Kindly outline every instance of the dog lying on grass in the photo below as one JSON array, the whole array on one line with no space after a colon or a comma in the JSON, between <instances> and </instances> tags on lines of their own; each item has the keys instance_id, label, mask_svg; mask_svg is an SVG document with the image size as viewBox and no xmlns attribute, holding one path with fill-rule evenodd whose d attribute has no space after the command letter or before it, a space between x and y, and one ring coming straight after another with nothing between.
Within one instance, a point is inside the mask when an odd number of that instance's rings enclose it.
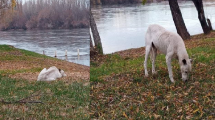
<instances>
[{"instance_id":1,"label":"dog lying on grass","mask_svg":"<svg viewBox=\"0 0 215 120\"><path fill-rule=\"evenodd\" d=\"M177 34L166 30L162 27L158 25L154 24L155 25L150 25L148 29L147 30L145 38L145 60L144 62L145 76L148 77L147 64L148 57L150 52L151 52L152 68L152 74L156 74L155 67L155 61L157 53L157 50L166 55L166 61L168 69L170 81L174 83L173 75L172 70L171 62L172 58L177 58L179 61L179 63L182 75L182 80L185 81L188 79L188 73L191 72L191 63L192 61L189 57L187 53L183 39Z\"/></svg>"},{"instance_id":2,"label":"dog lying on grass","mask_svg":"<svg viewBox=\"0 0 215 120\"><path fill-rule=\"evenodd\" d=\"M58 78L60 78L66 76L66 75L63 70L59 69L58 69L54 66L53 66L48 69L44 68L40 73L38 77L37 81L53 81L57 79Z\"/></svg>"}]
</instances>

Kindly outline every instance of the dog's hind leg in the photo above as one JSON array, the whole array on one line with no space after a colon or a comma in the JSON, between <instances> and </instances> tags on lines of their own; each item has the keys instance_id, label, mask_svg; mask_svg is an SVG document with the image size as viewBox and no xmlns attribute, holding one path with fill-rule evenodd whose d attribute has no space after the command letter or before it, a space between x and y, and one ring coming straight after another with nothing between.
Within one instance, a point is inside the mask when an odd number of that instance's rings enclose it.
<instances>
[{"instance_id":1,"label":"dog's hind leg","mask_svg":"<svg viewBox=\"0 0 215 120\"><path fill-rule=\"evenodd\" d=\"M157 50L152 41L152 47L151 54L152 68L152 74L156 74L155 67L155 61L157 54Z\"/></svg>"},{"instance_id":2,"label":"dog's hind leg","mask_svg":"<svg viewBox=\"0 0 215 120\"><path fill-rule=\"evenodd\" d=\"M151 45L147 45L145 49L145 59L144 64L145 76L148 77L147 64L148 57L151 49Z\"/></svg>"}]
</instances>

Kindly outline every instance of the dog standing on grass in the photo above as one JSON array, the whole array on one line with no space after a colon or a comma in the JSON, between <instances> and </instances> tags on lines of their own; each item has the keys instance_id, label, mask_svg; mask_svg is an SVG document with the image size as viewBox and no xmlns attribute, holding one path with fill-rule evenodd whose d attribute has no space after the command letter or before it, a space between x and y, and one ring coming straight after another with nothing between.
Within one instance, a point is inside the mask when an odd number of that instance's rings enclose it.
<instances>
[{"instance_id":1,"label":"dog standing on grass","mask_svg":"<svg viewBox=\"0 0 215 120\"><path fill-rule=\"evenodd\" d=\"M182 76L182 80L185 81L188 79L188 73L191 72L191 63L192 61L189 57L187 53L183 39L177 34L172 32L167 31L167 30L162 27L158 25L154 24L155 25L150 25L148 29L147 30L145 38L145 60L144 62L145 76L148 77L147 64L148 57L150 52L151 52L152 68L152 74L156 74L155 67L155 61L157 53L157 50L166 55L166 61L168 69L170 81L174 83L173 75L172 70L171 62L172 58L178 58Z\"/></svg>"}]
</instances>

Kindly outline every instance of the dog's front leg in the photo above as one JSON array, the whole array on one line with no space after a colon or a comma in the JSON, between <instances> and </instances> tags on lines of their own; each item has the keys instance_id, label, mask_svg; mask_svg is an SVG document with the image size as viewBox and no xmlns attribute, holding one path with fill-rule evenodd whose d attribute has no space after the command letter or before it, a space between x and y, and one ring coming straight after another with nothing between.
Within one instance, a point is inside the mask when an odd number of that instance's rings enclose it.
<instances>
[{"instance_id":1,"label":"dog's front leg","mask_svg":"<svg viewBox=\"0 0 215 120\"><path fill-rule=\"evenodd\" d=\"M157 74L157 72L155 70L155 61L157 54L157 49L156 48L152 48L152 59L151 57L152 61L152 74Z\"/></svg>"},{"instance_id":2,"label":"dog's front leg","mask_svg":"<svg viewBox=\"0 0 215 120\"><path fill-rule=\"evenodd\" d=\"M144 67L145 71L145 77L148 77L147 62L148 58L150 52L151 46L147 45L149 46L146 46L145 55Z\"/></svg>"},{"instance_id":3,"label":"dog's front leg","mask_svg":"<svg viewBox=\"0 0 215 120\"><path fill-rule=\"evenodd\" d=\"M169 77L172 83L173 82L174 83L175 82L173 78L172 68L171 63L172 55L174 54L170 53L166 55L166 61L168 69L169 75Z\"/></svg>"}]
</instances>

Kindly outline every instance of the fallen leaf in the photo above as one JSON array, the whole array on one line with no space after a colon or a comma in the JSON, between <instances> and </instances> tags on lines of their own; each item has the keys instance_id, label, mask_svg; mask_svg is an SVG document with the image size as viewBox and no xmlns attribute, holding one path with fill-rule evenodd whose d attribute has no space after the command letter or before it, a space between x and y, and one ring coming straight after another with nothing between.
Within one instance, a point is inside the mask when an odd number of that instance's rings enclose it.
<instances>
[{"instance_id":1,"label":"fallen leaf","mask_svg":"<svg viewBox=\"0 0 215 120\"><path fill-rule=\"evenodd\" d=\"M199 109L199 108L195 110L192 112L195 113L200 110Z\"/></svg>"},{"instance_id":2,"label":"fallen leaf","mask_svg":"<svg viewBox=\"0 0 215 120\"><path fill-rule=\"evenodd\" d=\"M127 118L128 118L128 117L125 112L123 112L123 116Z\"/></svg>"}]
</instances>

